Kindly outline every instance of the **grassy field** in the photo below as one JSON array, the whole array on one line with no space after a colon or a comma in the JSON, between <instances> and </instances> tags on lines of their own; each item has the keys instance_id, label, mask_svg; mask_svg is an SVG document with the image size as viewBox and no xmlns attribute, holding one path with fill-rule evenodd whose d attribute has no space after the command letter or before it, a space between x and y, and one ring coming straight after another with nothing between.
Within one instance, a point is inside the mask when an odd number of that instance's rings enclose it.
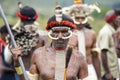
<instances>
[{"instance_id":1,"label":"grassy field","mask_svg":"<svg viewBox=\"0 0 120 80\"><path fill-rule=\"evenodd\" d=\"M94 29L97 34L98 34L99 30L102 28L105 23L104 20L98 18L94 18L94 21L89 20L90 23L92 28ZM48 17L38 17L40 18L36 21L39 23L39 28L44 30L46 26L47 22L47 20L50 18ZM9 24L13 24L13 25L17 22L18 18L10 18L12 19L9 18L8 20ZM0 17L0 26L4 25L4 23L2 19Z\"/></svg>"}]
</instances>

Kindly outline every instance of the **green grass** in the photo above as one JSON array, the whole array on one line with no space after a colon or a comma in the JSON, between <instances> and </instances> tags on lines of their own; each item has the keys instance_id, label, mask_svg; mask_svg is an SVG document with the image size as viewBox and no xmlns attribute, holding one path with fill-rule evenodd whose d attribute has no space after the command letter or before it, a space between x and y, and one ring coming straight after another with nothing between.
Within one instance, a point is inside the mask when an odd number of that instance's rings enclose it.
<instances>
[{"instance_id":1,"label":"green grass","mask_svg":"<svg viewBox=\"0 0 120 80\"><path fill-rule=\"evenodd\" d=\"M105 21L101 19L95 18L94 21L91 21L89 20L90 23L92 28L95 30L96 34L98 34L100 29L104 26L105 22Z\"/></svg>"},{"instance_id":2,"label":"green grass","mask_svg":"<svg viewBox=\"0 0 120 80\"><path fill-rule=\"evenodd\" d=\"M102 28L105 23L103 19L98 18L94 18L94 21L89 20L89 24L90 23L92 28L95 30L96 34L98 34L99 30ZM38 20L37 21L39 24L38 28L39 26L39 28L44 30L46 26L47 22L47 21L49 18L50 17L40 16ZM18 18L9 18L8 20L9 24L13 24L13 25L17 22ZM4 25L4 23L2 19L0 17L0 26Z\"/></svg>"}]
</instances>

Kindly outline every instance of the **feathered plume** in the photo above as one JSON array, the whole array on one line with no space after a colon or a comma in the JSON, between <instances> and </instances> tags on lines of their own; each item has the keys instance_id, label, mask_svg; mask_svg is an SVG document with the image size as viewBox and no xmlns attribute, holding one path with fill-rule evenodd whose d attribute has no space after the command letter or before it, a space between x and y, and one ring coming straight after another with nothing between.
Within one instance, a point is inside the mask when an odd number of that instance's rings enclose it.
<instances>
[{"instance_id":1,"label":"feathered plume","mask_svg":"<svg viewBox=\"0 0 120 80\"><path fill-rule=\"evenodd\" d=\"M22 2L19 0L18 1L18 8L21 9L22 7Z\"/></svg>"},{"instance_id":2,"label":"feathered plume","mask_svg":"<svg viewBox=\"0 0 120 80\"><path fill-rule=\"evenodd\" d=\"M58 0L56 0L56 4L55 11L56 21L61 22L62 20L62 7L59 5Z\"/></svg>"},{"instance_id":3,"label":"feathered plume","mask_svg":"<svg viewBox=\"0 0 120 80\"><path fill-rule=\"evenodd\" d=\"M92 5L84 4L75 4L71 6L63 8L63 13L67 13L69 16L73 17L78 16L82 16L86 17L91 15L95 10L99 13L101 12L100 7L99 9L98 4L96 1L96 3Z\"/></svg>"}]
</instances>

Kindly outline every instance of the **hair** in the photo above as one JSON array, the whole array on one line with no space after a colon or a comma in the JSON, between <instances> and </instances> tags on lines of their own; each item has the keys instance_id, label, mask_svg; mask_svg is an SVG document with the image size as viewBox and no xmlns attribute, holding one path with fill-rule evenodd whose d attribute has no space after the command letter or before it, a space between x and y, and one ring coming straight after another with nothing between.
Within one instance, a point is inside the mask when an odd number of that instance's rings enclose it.
<instances>
[{"instance_id":1,"label":"hair","mask_svg":"<svg viewBox=\"0 0 120 80\"><path fill-rule=\"evenodd\" d=\"M87 22L86 24L85 22L85 27L89 29L92 29L91 25Z\"/></svg>"},{"instance_id":2,"label":"hair","mask_svg":"<svg viewBox=\"0 0 120 80\"><path fill-rule=\"evenodd\" d=\"M9 33L8 32L6 25L2 25L4 26L1 26L0 31L1 34L5 33ZM9 23L10 28L14 25L10 25Z\"/></svg>"},{"instance_id":3,"label":"hair","mask_svg":"<svg viewBox=\"0 0 120 80\"><path fill-rule=\"evenodd\" d=\"M8 31L6 25L2 25L4 26L1 26L0 30L0 34L7 33L8 35ZM14 36L16 33L16 31L12 29L13 25L9 24L11 30Z\"/></svg>"},{"instance_id":4,"label":"hair","mask_svg":"<svg viewBox=\"0 0 120 80\"><path fill-rule=\"evenodd\" d=\"M116 14L116 15L120 16L120 8L116 8L114 9Z\"/></svg>"},{"instance_id":5,"label":"hair","mask_svg":"<svg viewBox=\"0 0 120 80\"><path fill-rule=\"evenodd\" d=\"M35 21L36 21L36 20L38 17L38 15L35 9L31 7L27 6L24 6L24 7L20 9L21 10L17 12L17 16L23 21L31 22L31 23Z\"/></svg>"}]
</instances>

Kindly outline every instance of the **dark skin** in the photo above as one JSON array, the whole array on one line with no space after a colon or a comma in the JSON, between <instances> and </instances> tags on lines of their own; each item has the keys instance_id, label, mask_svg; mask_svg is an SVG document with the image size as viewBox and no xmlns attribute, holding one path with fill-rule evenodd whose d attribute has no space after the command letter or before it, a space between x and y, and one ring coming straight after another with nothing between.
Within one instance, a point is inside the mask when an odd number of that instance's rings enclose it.
<instances>
[{"instance_id":1,"label":"dark skin","mask_svg":"<svg viewBox=\"0 0 120 80\"><path fill-rule=\"evenodd\" d=\"M98 52L96 51L92 51L93 48L96 48L96 35L94 31L89 29L85 28L84 24L77 24L77 30L84 30L85 40L86 52L86 56L87 60L86 58L88 64L93 64L94 67L97 74L98 80L101 80L100 63L98 56ZM69 45L73 46L75 49L78 49L78 38L76 34L76 33L75 31L75 35L72 36L69 41ZM81 22L85 20L85 18L83 17L76 17L75 19L76 21L81 23Z\"/></svg>"},{"instance_id":2,"label":"dark skin","mask_svg":"<svg viewBox=\"0 0 120 80\"><path fill-rule=\"evenodd\" d=\"M101 56L104 69L106 73L105 76L107 79L108 80L113 80L114 79L109 69L107 59L107 51L109 50L104 49L103 51L102 49L102 53Z\"/></svg>"},{"instance_id":3,"label":"dark skin","mask_svg":"<svg viewBox=\"0 0 120 80\"><path fill-rule=\"evenodd\" d=\"M29 70L31 62L30 60L33 54L33 52L34 50L47 44L47 37L39 35L38 39L39 37L39 41L37 45L30 51L28 55L26 55L22 56L22 59L24 64L25 70ZM23 26L26 25L30 25L34 23L34 21L29 22L31 21L20 20L22 21L21 25ZM17 67L21 65L19 63L18 60L14 60L14 64L16 68ZM32 28L27 28L28 31L34 31L36 29ZM23 80L24 76L22 75L20 75L20 79ZM14 50L17 52L23 48L16 48L19 50ZM13 55L12 53L14 59L15 56L14 53ZM30 30L28 30L28 29L29 29ZM18 57L17 56L17 58L18 58Z\"/></svg>"},{"instance_id":4,"label":"dark skin","mask_svg":"<svg viewBox=\"0 0 120 80\"><path fill-rule=\"evenodd\" d=\"M22 56L23 63L24 63L26 71L27 70L29 70L30 66L30 60L34 50L45 45L47 45L48 39L48 37L46 36L39 35L39 38L38 36L39 41L37 45L30 51L28 55L26 55ZM29 21L21 19L21 24L20 25L25 27L25 30L29 32L35 32L36 31L36 27L28 26L28 27L24 25L33 25L34 23L34 21ZM27 62L27 63L26 64L26 62Z\"/></svg>"},{"instance_id":5,"label":"dark skin","mask_svg":"<svg viewBox=\"0 0 120 80\"><path fill-rule=\"evenodd\" d=\"M2 71L15 71L13 69L3 66L5 65L1 65L0 68ZM9 34L4 32L0 34L2 35L0 36L3 41L6 42L6 36ZM0 60L1 62L0 63L2 64L2 56L0 54ZM6 46L5 44L4 46Z\"/></svg>"},{"instance_id":6,"label":"dark skin","mask_svg":"<svg viewBox=\"0 0 120 80\"><path fill-rule=\"evenodd\" d=\"M120 16L119 16L115 19L116 21L117 26L118 24L118 29L116 31L113 35L113 37L115 45L116 51L118 58L120 58Z\"/></svg>"},{"instance_id":7,"label":"dark skin","mask_svg":"<svg viewBox=\"0 0 120 80\"><path fill-rule=\"evenodd\" d=\"M113 34L114 44L115 42L115 47L118 59L119 57L120 59L120 28L116 29L118 30Z\"/></svg>"},{"instance_id":8,"label":"dark skin","mask_svg":"<svg viewBox=\"0 0 120 80\"><path fill-rule=\"evenodd\" d=\"M101 56L104 69L106 74L105 73L105 77L108 79L106 80L113 80L113 76L110 71L109 68L107 58L108 58L107 53L108 50L107 49L103 49L102 51L101 49ZM108 22L114 29L115 29L119 28L118 27L115 21L115 19L112 20ZM111 34L111 36L112 36L112 35Z\"/></svg>"},{"instance_id":9,"label":"dark skin","mask_svg":"<svg viewBox=\"0 0 120 80\"><path fill-rule=\"evenodd\" d=\"M67 46L68 39L62 40L64 39L61 39L63 35L64 34L68 32L63 28L64 29L60 28L58 30L58 28L53 31L53 34L55 30L55 34L56 33L59 35L55 35L60 39L56 40L52 40L52 45L50 46L39 48L35 50L33 55L31 61L30 73L33 74L38 74L38 80L54 80L55 72L55 62L56 50L54 49L60 49L65 51L66 53L68 49ZM86 62L84 61L80 53L77 53L79 52L75 49L73 49L72 54L70 58L70 59L67 69L66 80L74 80L75 77L76 79L76 77L80 79L84 79L83 78L87 77L88 73L87 66ZM21 53L20 51L17 55L16 52L17 51L21 49L18 46L18 50L16 47L14 51L13 49L13 54L15 54L16 58L15 56L14 61L19 60L17 59L18 55L22 54ZM21 79L22 80L24 80L22 76ZM17 65L16 63L15 66ZM79 72L79 76L78 74ZM47 66L44 66L45 65Z\"/></svg>"}]
</instances>

